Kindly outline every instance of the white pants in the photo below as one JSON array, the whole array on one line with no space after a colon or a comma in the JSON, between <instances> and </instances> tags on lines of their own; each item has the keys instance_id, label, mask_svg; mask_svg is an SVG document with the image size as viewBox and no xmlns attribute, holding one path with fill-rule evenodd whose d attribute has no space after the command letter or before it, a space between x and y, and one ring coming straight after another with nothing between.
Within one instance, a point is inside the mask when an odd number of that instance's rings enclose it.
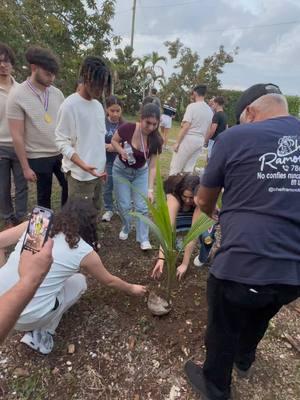
<instances>
[{"instance_id":1,"label":"white pants","mask_svg":"<svg viewBox=\"0 0 300 400\"><path fill-rule=\"evenodd\" d=\"M18 321L14 328L19 331L29 331L37 329L47 330L49 333L54 334L57 327L63 315L71 306L75 304L86 290L87 289L87 285L85 276L79 273L77 273L67 279L61 291L57 296L59 303L59 307L55 310L50 312L41 318L31 323L19 323Z\"/></svg>"},{"instance_id":2,"label":"white pants","mask_svg":"<svg viewBox=\"0 0 300 400\"><path fill-rule=\"evenodd\" d=\"M180 144L178 151L173 153L173 154L170 166L170 170L169 175L173 175L177 174L181 172L193 172L196 163L201 154L204 142L204 137L201 135L186 135Z\"/></svg>"}]
</instances>

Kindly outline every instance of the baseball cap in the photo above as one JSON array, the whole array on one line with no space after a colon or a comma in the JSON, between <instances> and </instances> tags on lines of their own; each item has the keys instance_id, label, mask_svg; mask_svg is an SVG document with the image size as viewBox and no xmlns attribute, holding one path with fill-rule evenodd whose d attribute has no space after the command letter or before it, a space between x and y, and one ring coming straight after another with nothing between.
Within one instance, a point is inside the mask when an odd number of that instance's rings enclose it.
<instances>
[{"instance_id":1,"label":"baseball cap","mask_svg":"<svg viewBox=\"0 0 300 400\"><path fill-rule=\"evenodd\" d=\"M240 122L240 117L245 108L253 102L262 96L266 95L267 94L274 93L281 94L281 92L278 86L274 84L270 83L266 83L268 84L256 84L245 90L237 102L236 106L235 111L237 122L238 125Z\"/></svg>"}]
</instances>

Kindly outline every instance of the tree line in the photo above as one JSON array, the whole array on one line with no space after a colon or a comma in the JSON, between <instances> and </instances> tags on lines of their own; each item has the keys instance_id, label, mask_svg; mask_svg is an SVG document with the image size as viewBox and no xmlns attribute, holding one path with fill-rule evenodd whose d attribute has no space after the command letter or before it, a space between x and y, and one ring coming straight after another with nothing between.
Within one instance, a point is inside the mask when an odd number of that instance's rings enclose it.
<instances>
[{"instance_id":1,"label":"tree line","mask_svg":"<svg viewBox=\"0 0 300 400\"><path fill-rule=\"evenodd\" d=\"M180 120L189 101L190 90L198 83L208 84L208 96L223 94L227 101L230 123L233 123L232 104L239 92L233 91L222 91L220 78L226 64L233 63L239 49L237 48L227 52L222 44L212 55L202 58L199 53L186 46L179 39L164 42L168 52L168 57L162 56L155 51L140 57L135 56L133 49L129 46L120 48L121 38L114 34L111 23L115 13L116 0L102 0L100 4L95 0L3 0L0 5L0 15L1 21L5 21L0 30L0 41L5 42L13 48L17 56L17 63L14 74L19 81L25 80L28 72L24 58L24 52L29 45L38 45L49 48L58 55L61 61L61 70L57 79L56 83L66 95L70 94L74 89L78 74L80 64L83 57L89 54L99 55L107 61L113 74L113 90L115 94L124 100L125 112L132 114L136 113L142 100L154 86L159 87L159 94L163 102L173 95L177 98L177 116ZM299 99L296 95L289 99L294 116L299 114ZM174 71L168 78L164 75L167 62L174 62ZM106 59L107 54L115 48L115 56L110 59Z\"/></svg>"}]
</instances>

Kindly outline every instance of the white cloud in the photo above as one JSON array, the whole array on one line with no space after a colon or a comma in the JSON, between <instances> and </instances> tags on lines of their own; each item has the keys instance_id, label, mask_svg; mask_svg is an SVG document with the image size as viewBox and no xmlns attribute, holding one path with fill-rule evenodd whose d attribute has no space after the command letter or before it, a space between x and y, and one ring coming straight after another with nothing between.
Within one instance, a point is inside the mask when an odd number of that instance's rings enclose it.
<instances>
[{"instance_id":1,"label":"white cloud","mask_svg":"<svg viewBox=\"0 0 300 400\"><path fill-rule=\"evenodd\" d=\"M279 84L285 93L300 95L300 84L297 88L296 82L300 61L300 0L216 0L212 2L208 0L191 1L183 0L137 0L137 6L135 36L134 46L136 54L141 55L149 53L154 50L164 55L168 54L162 42L169 40L175 40L178 36L183 43L199 53L202 59L216 51L220 44L224 44L226 50L230 51L236 46L240 46L240 51L233 64L227 65L221 79L224 86L239 87L246 87L253 83L270 81ZM124 45L130 43L131 15L132 0L117 0L117 13L113 24L114 30L122 36ZM172 63L167 66L167 73L171 73ZM179 7L179 3L186 3Z\"/></svg>"}]
</instances>

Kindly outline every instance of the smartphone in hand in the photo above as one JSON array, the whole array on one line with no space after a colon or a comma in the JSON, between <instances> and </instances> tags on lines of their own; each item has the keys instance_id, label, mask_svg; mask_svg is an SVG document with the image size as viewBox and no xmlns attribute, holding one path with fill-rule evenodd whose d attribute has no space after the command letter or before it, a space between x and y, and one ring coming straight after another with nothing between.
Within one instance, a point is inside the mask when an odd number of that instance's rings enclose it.
<instances>
[{"instance_id":1,"label":"smartphone in hand","mask_svg":"<svg viewBox=\"0 0 300 400\"><path fill-rule=\"evenodd\" d=\"M31 251L34 253L40 251L48 237L53 223L53 211L49 209L39 206L35 206L32 211L26 232L21 252L24 249Z\"/></svg>"}]
</instances>

